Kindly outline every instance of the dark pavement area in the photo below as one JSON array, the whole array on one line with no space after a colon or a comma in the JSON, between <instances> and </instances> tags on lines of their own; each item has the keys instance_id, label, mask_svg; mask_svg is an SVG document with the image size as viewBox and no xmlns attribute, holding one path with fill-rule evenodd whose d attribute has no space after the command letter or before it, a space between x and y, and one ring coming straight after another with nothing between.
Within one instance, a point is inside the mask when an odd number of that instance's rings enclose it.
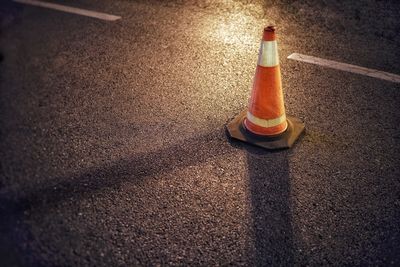
<instances>
[{"instance_id":1,"label":"dark pavement area","mask_svg":"<svg viewBox=\"0 0 400 267\"><path fill-rule=\"evenodd\" d=\"M121 20L111 22L10 2L1 2L0 127L0 266L219 266L400 266L400 84L285 59L295 52L400 74L400 3L395 1L215 1L136 1L74 0L53 2L121 16ZM306 123L306 133L291 150L271 152L229 139L224 126L247 106L263 27L269 24L276 24L287 115L300 117Z\"/></svg>"}]
</instances>

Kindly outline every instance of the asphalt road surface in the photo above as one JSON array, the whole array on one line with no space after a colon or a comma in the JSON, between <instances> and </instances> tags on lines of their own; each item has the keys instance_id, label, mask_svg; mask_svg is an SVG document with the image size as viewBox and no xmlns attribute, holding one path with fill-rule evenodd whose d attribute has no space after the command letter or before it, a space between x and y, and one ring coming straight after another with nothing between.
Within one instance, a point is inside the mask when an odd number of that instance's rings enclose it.
<instances>
[{"instance_id":1,"label":"asphalt road surface","mask_svg":"<svg viewBox=\"0 0 400 267\"><path fill-rule=\"evenodd\" d=\"M1 5L0 120L0 266L219 266L322 266L400 266L400 84L290 60L286 57L295 52L393 73L400 74L399 3L387 1L284 1L156 1L56 0L60 4L121 16L120 20L106 21L49 9L3 1ZM247 106L262 30L266 24L276 24L287 114L297 116L306 123L306 133L291 150L270 152L228 139L224 126Z\"/></svg>"}]
</instances>

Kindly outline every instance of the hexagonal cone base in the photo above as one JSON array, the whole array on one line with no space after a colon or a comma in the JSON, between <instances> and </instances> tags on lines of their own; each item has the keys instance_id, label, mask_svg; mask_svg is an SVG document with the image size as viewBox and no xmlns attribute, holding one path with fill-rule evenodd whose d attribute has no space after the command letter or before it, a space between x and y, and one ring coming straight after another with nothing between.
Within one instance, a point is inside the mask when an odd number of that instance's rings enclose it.
<instances>
[{"instance_id":1,"label":"hexagonal cone base","mask_svg":"<svg viewBox=\"0 0 400 267\"><path fill-rule=\"evenodd\" d=\"M244 110L232 121L227 125L227 129L230 137L261 147L271 150L286 149L292 147L295 142L304 131L306 126L298 118L287 116L288 127L286 131L279 135L271 137L268 137L255 134L246 129L243 123L247 113L247 110Z\"/></svg>"}]
</instances>

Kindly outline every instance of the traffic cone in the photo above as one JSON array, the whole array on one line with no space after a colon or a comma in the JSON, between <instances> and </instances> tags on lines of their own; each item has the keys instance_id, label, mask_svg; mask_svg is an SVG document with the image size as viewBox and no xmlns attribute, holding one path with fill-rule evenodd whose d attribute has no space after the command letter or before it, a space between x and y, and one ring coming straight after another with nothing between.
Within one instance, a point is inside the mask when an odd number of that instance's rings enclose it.
<instances>
[{"instance_id":1,"label":"traffic cone","mask_svg":"<svg viewBox=\"0 0 400 267\"><path fill-rule=\"evenodd\" d=\"M302 133L305 128L304 123L298 119L290 116L286 116L285 111L282 88L278 53L275 30L275 26L269 26L264 29L254 81L248 109L242 112L231 122L227 126L228 133L233 138L259 146L268 149L279 149L290 148Z\"/></svg>"}]
</instances>

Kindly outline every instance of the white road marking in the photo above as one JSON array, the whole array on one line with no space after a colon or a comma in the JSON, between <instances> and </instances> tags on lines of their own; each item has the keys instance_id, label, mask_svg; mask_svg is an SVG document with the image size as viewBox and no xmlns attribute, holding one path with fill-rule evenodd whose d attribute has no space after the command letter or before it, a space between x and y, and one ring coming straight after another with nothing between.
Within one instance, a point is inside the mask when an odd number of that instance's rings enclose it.
<instances>
[{"instance_id":1,"label":"white road marking","mask_svg":"<svg viewBox=\"0 0 400 267\"><path fill-rule=\"evenodd\" d=\"M400 83L400 75L394 74L373 69L366 68L354 65L333 61L311 56L299 54L298 53L294 53L290 55L289 54L288 59L290 59L304 62L340 70L360 74L367 76L385 80L397 83Z\"/></svg>"},{"instance_id":2,"label":"white road marking","mask_svg":"<svg viewBox=\"0 0 400 267\"><path fill-rule=\"evenodd\" d=\"M56 10L80 15L99 19L109 21L114 21L120 19L121 19L121 17L104 13L87 10L73 7L66 6L58 4L52 3L33 0L13 0L14 2L46 8L47 8Z\"/></svg>"}]
</instances>

